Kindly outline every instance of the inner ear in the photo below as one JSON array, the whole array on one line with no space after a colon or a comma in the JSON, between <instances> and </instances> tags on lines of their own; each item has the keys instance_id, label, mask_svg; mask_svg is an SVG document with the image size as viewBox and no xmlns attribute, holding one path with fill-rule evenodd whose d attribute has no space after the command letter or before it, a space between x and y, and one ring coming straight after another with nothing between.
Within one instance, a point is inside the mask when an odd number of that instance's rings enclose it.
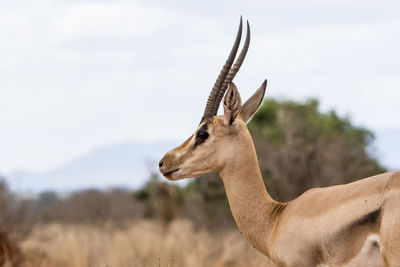
<instances>
[{"instance_id":1,"label":"inner ear","mask_svg":"<svg viewBox=\"0 0 400 267\"><path fill-rule=\"evenodd\" d=\"M258 90L247 100L243 106L243 107L240 114L242 120L247 123L258 109L261 104L264 97L267 84L267 80L265 80Z\"/></svg>"},{"instance_id":2,"label":"inner ear","mask_svg":"<svg viewBox=\"0 0 400 267\"><path fill-rule=\"evenodd\" d=\"M229 82L228 88L224 98L223 107L224 105L224 123L227 125L231 125L235 122L237 118L240 113L242 107L241 102L241 98L237 88L233 82Z\"/></svg>"}]
</instances>

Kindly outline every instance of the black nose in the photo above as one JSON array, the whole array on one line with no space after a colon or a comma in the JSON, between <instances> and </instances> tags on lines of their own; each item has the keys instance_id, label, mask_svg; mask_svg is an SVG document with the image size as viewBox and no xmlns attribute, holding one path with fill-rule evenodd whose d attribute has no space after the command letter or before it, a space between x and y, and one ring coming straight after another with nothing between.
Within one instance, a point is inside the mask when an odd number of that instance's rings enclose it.
<instances>
[{"instance_id":1,"label":"black nose","mask_svg":"<svg viewBox=\"0 0 400 267\"><path fill-rule=\"evenodd\" d=\"M160 161L159 163L159 167L162 167L163 165L163 161Z\"/></svg>"}]
</instances>

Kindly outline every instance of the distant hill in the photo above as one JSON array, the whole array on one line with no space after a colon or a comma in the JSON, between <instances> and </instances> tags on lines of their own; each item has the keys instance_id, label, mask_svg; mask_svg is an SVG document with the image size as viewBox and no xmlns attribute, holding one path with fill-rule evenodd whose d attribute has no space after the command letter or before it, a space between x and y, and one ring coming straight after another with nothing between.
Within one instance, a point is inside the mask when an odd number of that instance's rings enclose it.
<instances>
[{"instance_id":1,"label":"distant hill","mask_svg":"<svg viewBox=\"0 0 400 267\"><path fill-rule=\"evenodd\" d=\"M171 142L159 142L150 144L136 143L132 143L113 145L97 148L86 154L74 159L62 166L45 172L16 171L6 175L7 182L14 191L21 192L29 191L38 192L46 190L54 190L64 192L91 187L102 188L122 186L120 187L138 188L148 179L151 171L157 170L157 164L163 155L175 145Z\"/></svg>"}]
</instances>

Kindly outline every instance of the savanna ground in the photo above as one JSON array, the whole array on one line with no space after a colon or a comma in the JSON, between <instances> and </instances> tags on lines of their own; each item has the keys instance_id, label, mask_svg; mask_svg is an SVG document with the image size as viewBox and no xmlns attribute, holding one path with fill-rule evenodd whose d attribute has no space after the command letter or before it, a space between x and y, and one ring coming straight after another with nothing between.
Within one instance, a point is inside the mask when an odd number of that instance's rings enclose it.
<instances>
[{"instance_id":1,"label":"savanna ground","mask_svg":"<svg viewBox=\"0 0 400 267\"><path fill-rule=\"evenodd\" d=\"M267 258L250 246L244 239L237 230L230 230L217 233L212 233L205 229L196 227L189 220L176 220L166 227L159 223L148 220L131 221L127 226L117 228L112 226L93 227L92 225L70 225L57 223L45 225L35 228L27 239L21 243L21 248L26 256L24 266L51 267L94 267L105 266L109 267L176 266L189 266L193 267L214 266L269 266Z\"/></svg>"}]
</instances>

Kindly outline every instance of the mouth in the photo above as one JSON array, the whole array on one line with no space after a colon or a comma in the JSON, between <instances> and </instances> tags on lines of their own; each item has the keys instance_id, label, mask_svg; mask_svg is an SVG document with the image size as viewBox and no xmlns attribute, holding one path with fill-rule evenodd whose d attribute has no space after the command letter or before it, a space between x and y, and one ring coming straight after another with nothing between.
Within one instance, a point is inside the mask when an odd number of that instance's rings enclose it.
<instances>
[{"instance_id":1,"label":"mouth","mask_svg":"<svg viewBox=\"0 0 400 267\"><path fill-rule=\"evenodd\" d=\"M180 170L180 168L176 168L176 169L171 170L167 172L163 173L164 176L168 178L171 178L171 175L176 172Z\"/></svg>"}]
</instances>

